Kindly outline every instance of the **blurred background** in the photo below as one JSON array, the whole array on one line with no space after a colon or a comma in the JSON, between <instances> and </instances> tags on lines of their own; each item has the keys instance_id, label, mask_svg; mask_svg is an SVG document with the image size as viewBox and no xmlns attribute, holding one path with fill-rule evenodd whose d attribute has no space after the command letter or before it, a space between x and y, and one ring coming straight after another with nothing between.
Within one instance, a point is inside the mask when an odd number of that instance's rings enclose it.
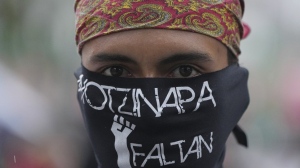
<instances>
[{"instance_id":1,"label":"blurred background","mask_svg":"<svg viewBox=\"0 0 300 168\"><path fill-rule=\"evenodd\" d=\"M92 168L94 163L88 159L93 158L76 98L76 81L73 73L80 65L80 59L74 41L74 24L73 1L61 0L0 0L0 168ZM300 0L283 1L265 0L246 0L246 9L243 20L251 26L252 31L248 38L242 41L242 54L240 58L240 64L250 70L249 86L251 101L250 105L240 122L241 127L247 132L249 144L248 149L238 145L232 135L228 138L225 168L283 168L300 168L300 58L299 54L300 46Z\"/></svg>"}]
</instances>

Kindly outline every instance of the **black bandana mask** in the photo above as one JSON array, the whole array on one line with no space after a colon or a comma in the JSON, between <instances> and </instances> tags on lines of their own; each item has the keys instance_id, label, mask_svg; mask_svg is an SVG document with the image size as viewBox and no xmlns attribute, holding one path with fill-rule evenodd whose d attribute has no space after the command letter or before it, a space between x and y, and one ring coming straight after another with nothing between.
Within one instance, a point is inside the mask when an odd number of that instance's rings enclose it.
<instances>
[{"instance_id":1,"label":"black bandana mask","mask_svg":"<svg viewBox=\"0 0 300 168\"><path fill-rule=\"evenodd\" d=\"M154 168L162 167L171 168L197 168L201 167L208 168L222 168L225 150L225 143L231 131L241 135L238 141L245 144L245 136L237 124L249 103L249 96L247 87L248 71L236 64L219 71L190 78L125 78L104 76L98 73L92 72L83 67L75 73L78 80L78 99L97 160L99 168L135 168L139 167Z\"/></svg>"}]
</instances>

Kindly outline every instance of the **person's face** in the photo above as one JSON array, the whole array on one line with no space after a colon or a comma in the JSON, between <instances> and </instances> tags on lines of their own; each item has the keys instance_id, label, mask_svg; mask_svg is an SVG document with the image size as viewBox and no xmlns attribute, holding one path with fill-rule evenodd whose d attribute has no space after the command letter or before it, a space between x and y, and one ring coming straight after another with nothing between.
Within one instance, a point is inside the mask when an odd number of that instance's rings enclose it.
<instances>
[{"instance_id":1,"label":"person's face","mask_svg":"<svg viewBox=\"0 0 300 168\"><path fill-rule=\"evenodd\" d=\"M115 33L108 35L99 37L88 42L84 46L82 52L82 63L88 70L109 76L129 77L140 78L144 77L148 78L155 77L172 77L176 78L197 76L206 73L220 70L228 66L227 55L227 48L220 42L208 36L186 31L155 29L142 29L138 30L133 30Z\"/></svg>"}]
</instances>

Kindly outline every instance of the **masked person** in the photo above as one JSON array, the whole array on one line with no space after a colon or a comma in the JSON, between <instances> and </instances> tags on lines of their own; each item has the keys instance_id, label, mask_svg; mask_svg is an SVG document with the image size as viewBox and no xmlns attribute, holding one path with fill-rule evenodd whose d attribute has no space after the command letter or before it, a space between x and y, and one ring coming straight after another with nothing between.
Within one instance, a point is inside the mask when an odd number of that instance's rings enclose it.
<instances>
[{"instance_id":1,"label":"masked person","mask_svg":"<svg viewBox=\"0 0 300 168\"><path fill-rule=\"evenodd\" d=\"M160 167L177 168L221 168L225 154L225 143L232 130L241 144L247 145L245 133L236 125L249 104L249 98L247 86L248 71L238 65L238 56L240 52L240 40L248 35L249 29L241 20L244 10L244 2L240 0L112 0L77 0L75 4L76 20L76 40L82 61L82 66L75 74L78 81L78 99L95 154L99 168L129 168L142 167L155 168Z\"/></svg>"}]
</instances>

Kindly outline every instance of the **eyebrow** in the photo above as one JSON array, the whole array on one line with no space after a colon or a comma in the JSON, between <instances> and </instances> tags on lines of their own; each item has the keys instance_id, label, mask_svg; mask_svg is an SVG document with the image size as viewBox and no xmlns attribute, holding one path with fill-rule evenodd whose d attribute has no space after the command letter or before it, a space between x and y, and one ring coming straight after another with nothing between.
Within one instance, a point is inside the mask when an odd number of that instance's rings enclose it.
<instances>
[{"instance_id":1,"label":"eyebrow","mask_svg":"<svg viewBox=\"0 0 300 168\"><path fill-rule=\"evenodd\" d=\"M211 56L207 53L193 52L191 53L184 53L174 54L166 58L161 60L159 64L161 65L170 64L175 62L188 61L196 61L203 62L212 61L212 60Z\"/></svg>"},{"instance_id":2,"label":"eyebrow","mask_svg":"<svg viewBox=\"0 0 300 168\"><path fill-rule=\"evenodd\" d=\"M159 65L172 64L170 63L185 61L198 61L203 62L212 61L211 57L208 53L192 52L190 53L179 53L171 55L166 58L162 58L159 62ZM119 62L126 63L139 64L134 60L132 59L127 56L119 54L112 54L104 53L101 53L94 55L91 57L91 61L94 62Z\"/></svg>"},{"instance_id":3,"label":"eyebrow","mask_svg":"<svg viewBox=\"0 0 300 168\"><path fill-rule=\"evenodd\" d=\"M94 55L91 57L91 61L94 62L117 62L128 63L137 64L137 62L136 61L132 59L127 56L119 54L113 54L102 53Z\"/></svg>"}]
</instances>

